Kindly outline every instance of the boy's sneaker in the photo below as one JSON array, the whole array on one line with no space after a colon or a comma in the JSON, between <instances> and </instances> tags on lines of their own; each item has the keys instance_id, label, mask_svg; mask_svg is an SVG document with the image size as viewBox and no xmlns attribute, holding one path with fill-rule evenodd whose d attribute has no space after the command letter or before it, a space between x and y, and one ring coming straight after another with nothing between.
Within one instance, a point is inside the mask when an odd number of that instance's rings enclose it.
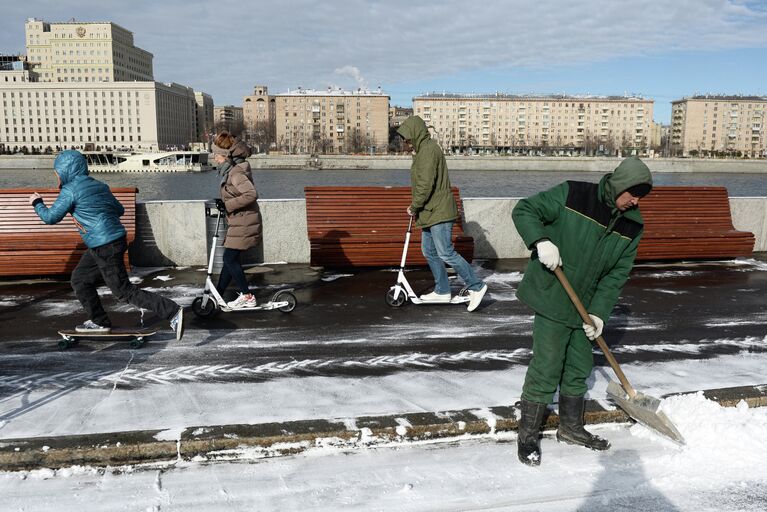
<instances>
[{"instance_id":1,"label":"boy's sneaker","mask_svg":"<svg viewBox=\"0 0 767 512\"><path fill-rule=\"evenodd\" d=\"M177 341L181 340L183 336L185 327L184 322L184 310L182 306L176 314L172 317L170 321L170 325L171 329L175 332Z\"/></svg>"},{"instance_id":2,"label":"boy's sneaker","mask_svg":"<svg viewBox=\"0 0 767 512\"><path fill-rule=\"evenodd\" d=\"M81 333L108 333L111 331L111 327L105 326L101 326L89 319L81 325L76 325L75 331Z\"/></svg>"},{"instance_id":3,"label":"boy's sneaker","mask_svg":"<svg viewBox=\"0 0 767 512\"><path fill-rule=\"evenodd\" d=\"M257 302L255 298L252 294L243 294L241 293L236 299L226 304L228 307L234 309L251 308L257 306Z\"/></svg>"},{"instance_id":4,"label":"boy's sneaker","mask_svg":"<svg viewBox=\"0 0 767 512\"><path fill-rule=\"evenodd\" d=\"M433 292L419 296L422 301L434 303L449 303L451 300L451 294L449 293L443 294L439 294L433 291Z\"/></svg>"},{"instance_id":5,"label":"boy's sneaker","mask_svg":"<svg viewBox=\"0 0 767 512\"><path fill-rule=\"evenodd\" d=\"M469 290L469 294L470 300L467 309L470 312L474 311L480 304L487 290L487 285L484 283L481 289L475 291Z\"/></svg>"}]
</instances>

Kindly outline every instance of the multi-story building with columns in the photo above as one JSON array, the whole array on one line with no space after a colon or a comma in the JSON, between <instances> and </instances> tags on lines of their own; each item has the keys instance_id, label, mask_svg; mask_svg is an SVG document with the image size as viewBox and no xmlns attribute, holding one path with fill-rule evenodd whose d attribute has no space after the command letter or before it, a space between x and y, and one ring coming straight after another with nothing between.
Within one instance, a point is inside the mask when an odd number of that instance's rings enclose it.
<instances>
[{"instance_id":1,"label":"multi-story building with columns","mask_svg":"<svg viewBox=\"0 0 767 512\"><path fill-rule=\"evenodd\" d=\"M350 153L384 153L388 152L389 114L389 97L379 89L375 91L360 90L350 91L329 88L323 91L300 89L276 95L276 137L278 147L288 152L312 154L319 153L341 154Z\"/></svg>"},{"instance_id":2,"label":"multi-story building with columns","mask_svg":"<svg viewBox=\"0 0 767 512\"><path fill-rule=\"evenodd\" d=\"M434 130L434 135L446 151L486 150L510 152L545 148L614 154L618 151L643 150L651 143L651 125L653 117L653 100L637 97L559 96L522 96L501 94L471 95L433 93L413 98L414 113L422 117Z\"/></svg>"},{"instance_id":3,"label":"multi-story building with columns","mask_svg":"<svg viewBox=\"0 0 767 512\"><path fill-rule=\"evenodd\" d=\"M752 157L767 157L767 140L765 129L765 115L767 111L767 97L743 96L704 95L680 99L672 102L671 151L674 156L742 155Z\"/></svg>"},{"instance_id":4,"label":"multi-story building with columns","mask_svg":"<svg viewBox=\"0 0 767 512\"><path fill-rule=\"evenodd\" d=\"M0 58L0 147L4 150L55 151L67 148L106 150L121 148L140 151L185 147L198 140L208 125L212 125L212 97L175 83L158 83L153 81L151 54L134 46L132 33L112 23L91 23L85 22L51 23L29 18L25 24L27 56Z\"/></svg>"},{"instance_id":5,"label":"multi-story building with columns","mask_svg":"<svg viewBox=\"0 0 767 512\"><path fill-rule=\"evenodd\" d=\"M152 54L134 45L133 33L114 23L108 22L82 22L50 23L30 17L25 24L25 36L27 57L38 82L103 82L126 81L153 81Z\"/></svg>"},{"instance_id":6,"label":"multi-story building with columns","mask_svg":"<svg viewBox=\"0 0 767 512\"><path fill-rule=\"evenodd\" d=\"M6 150L53 151L72 148L79 149L112 150L119 148L135 150L153 150L184 147L197 138L195 91L182 85L147 82L73 83L5 82L0 71L0 146Z\"/></svg>"}]
</instances>

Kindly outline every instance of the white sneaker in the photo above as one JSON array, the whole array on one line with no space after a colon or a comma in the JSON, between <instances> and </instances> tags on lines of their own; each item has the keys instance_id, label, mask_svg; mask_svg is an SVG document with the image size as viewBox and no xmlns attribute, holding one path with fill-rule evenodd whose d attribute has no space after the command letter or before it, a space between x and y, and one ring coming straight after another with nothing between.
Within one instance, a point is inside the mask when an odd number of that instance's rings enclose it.
<instances>
[{"instance_id":1,"label":"white sneaker","mask_svg":"<svg viewBox=\"0 0 767 512\"><path fill-rule=\"evenodd\" d=\"M484 283L481 289L474 291L469 290L469 294L470 300L467 309L470 312L474 311L480 304L487 290L487 285Z\"/></svg>"},{"instance_id":2,"label":"white sneaker","mask_svg":"<svg viewBox=\"0 0 767 512\"><path fill-rule=\"evenodd\" d=\"M111 327L103 326L97 324L90 319L82 324L76 326L75 331L79 333L101 333L103 334L111 332Z\"/></svg>"},{"instance_id":3,"label":"white sneaker","mask_svg":"<svg viewBox=\"0 0 767 512\"><path fill-rule=\"evenodd\" d=\"M236 299L226 304L228 307L234 309L251 308L257 306L257 302L255 298L252 294L243 294L241 293Z\"/></svg>"},{"instance_id":4,"label":"white sneaker","mask_svg":"<svg viewBox=\"0 0 767 512\"><path fill-rule=\"evenodd\" d=\"M451 293L443 294L439 294L435 292L430 293L419 296L421 300L426 302L441 303L446 303L450 302L451 298Z\"/></svg>"}]
</instances>

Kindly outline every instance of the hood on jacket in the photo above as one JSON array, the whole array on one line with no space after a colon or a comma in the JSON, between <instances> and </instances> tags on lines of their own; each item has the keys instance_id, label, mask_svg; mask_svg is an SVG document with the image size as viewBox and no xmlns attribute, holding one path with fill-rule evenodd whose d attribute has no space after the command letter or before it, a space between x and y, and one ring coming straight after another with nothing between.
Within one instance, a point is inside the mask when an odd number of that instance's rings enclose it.
<instances>
[{"instance_id":1,"label":"hood on jacket","mask_svg":"<svg viewBox=\"0 0 767 512\"><path fill-rule=\"evenodd\" d=\"M652 189L652 176L648 167L637 156L632 156L623 160L615 170L610 174L605 175L603 179L604 195L604 199L611 207L615 207L615 200L625 191L633 187L637 187L645 195Z\"/></svg>"},{"instance_id":2,"label":"hood on jacket","mask_svg":"<svg viewBox=\"0 0 767 512\"><path fill-rule=\"evenodd\" d=\"M242 141L238 141L229 149L230 157L234 160L245 160L253 153L250 147Z\"/></svg>"},{"instance_id":3,"label":"hood on jacket","mask_svg":"<svg viewBox=\"0 0 767 512\"><path fill-rule=\"evenodd\" d=\"M75 150L66 150L58 154L54 161L54 167L61 181L62 186L72 181L78 176L87 176L89 173L87 161L84 155Z\"/></svg>"},{"instance_id":4,"label":"hood on jacket","mask_svg":"<svg viewBox=\"0 0 767 512\"><path fill-rule=\"evenodd\" d=\"M423 119L418 116L409 116L396 131L405 139L410 140L417 153L423 141L430 139L430 135L427 127Z\"/></svg>"}]
</instances>

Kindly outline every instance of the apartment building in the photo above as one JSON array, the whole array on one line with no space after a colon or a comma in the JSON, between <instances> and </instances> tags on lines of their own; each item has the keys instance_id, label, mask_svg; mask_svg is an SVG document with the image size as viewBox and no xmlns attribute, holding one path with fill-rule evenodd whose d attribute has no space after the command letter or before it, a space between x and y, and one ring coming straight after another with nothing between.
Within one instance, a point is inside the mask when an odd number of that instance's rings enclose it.
<instances>
[{"instance_id":1,"label":"apartment building","mask_svg":"<svg viewBox=\"0 0 767 512\"><path fill-rule=\"evenodd\" d=\"M253 94L243 98L243 117L244 125L246 130L255 130L257 126L274 123L276 115L276 102L275 98L269 95L267 86L261 85L255 85Z\"/></svg>"},{"instance_id":2,"label":"apartment building","mask_svg":"<svg viewBox=\"0 0 767 512\"><path fill-rule=\"evenodd\" d=\"M194 94L195 96L196 108L196 125L197 141L206 141L208 136L213 132L214 118L214 105L213 98L209 95L205 93L196 91Z\"/></svg>"},{"instance_id":3,"label":"apartment building","mask_svg":"<svg viewBox=\"0 0 767 512\"><path fill-rule=\"evenodd\" d=\"M228 105L224 106L214 106L213 112L214 126L214 130L218 131L222 130L226 130L232 133L236 136L239 136L243 130L244 117L243 116L243 108L232 105Z\"/></svg>"},{"instance_id":4,"label":"apartment building","mask_svg":"<svg viewBox=\"0 0 767 512\"><path fill-rule=\"evenodd\" d=\"M563 96L522 96L501 94L483 95L469 95L433 93L413 98L414 113L422 117L428 126L433 127L433 135L446 151L461 152L468 150L510 152L546 148L613 154L619 151L643 150L649 146L654 100L637 97Z\"/></svg>"},{"instance_id":5,"label":"apartment building","mask_svg":"<svg viewBox=\"0 0 767 512\"><path fill-rule=\"evenodd\" d=\"M389 124L391 128L396 128L400 126L407 118L413 115L413 109L404 107L394 106L389 107Z\"/></svg>"},{"instance_id":6,"label":"apartment building","mask_svg":"<svg viewBox=\"0 0 767 512\"><path fill-rule=\"evenodd\" d=\"M706 156L725 155L759 157L767 157L767 143L764 126L767 107L767 98L754 96L727 96L705 95L680 99L672 102L671 147L672 154L676 156Z\"/></svg>"},{"instance_id":7,"label":"apartment building","mask_svg":"<svg viewBox=\"0 0 767 512\"><path fill-rule=\"evenodd\" d=\"M114 23L108 22L80 22L50 23L30 17L25 24L25 33L27 58L36 77L36 81L47 82L103 82L126 81L153 81L153 55L134 45L133 33Z\"/></svg>"},{"instance_id":8,"label":"apartment building","mask_svg":"<svg viewBox=\"0 0 767 512\"><path fill-rule=\"evenodd\" d=\"M116 82L106 83L88 82L24 83L3 81L4 72L0 72L0 148L15 151L55 151L72 148L79 149L112 150L119 148L145 151L187 146L197 135L195 94L192 89L175 83L167 84L152 82Z\"/></svg>"},{"instance_id":9,"label":"apartment building","mask_svg":"<svg viewBox=\"0 0 767 512\"><path fill-rule=\"evenodd\" d=\"M386 153L388 149L389 117L389 96L379 90L373 91L361 90L351 91L329 88L324 91L300 89L294 91L275 95L276 105L276 139L278 147L290 153L322 154L371 153Z\"/></svg>"}]
</instances>

